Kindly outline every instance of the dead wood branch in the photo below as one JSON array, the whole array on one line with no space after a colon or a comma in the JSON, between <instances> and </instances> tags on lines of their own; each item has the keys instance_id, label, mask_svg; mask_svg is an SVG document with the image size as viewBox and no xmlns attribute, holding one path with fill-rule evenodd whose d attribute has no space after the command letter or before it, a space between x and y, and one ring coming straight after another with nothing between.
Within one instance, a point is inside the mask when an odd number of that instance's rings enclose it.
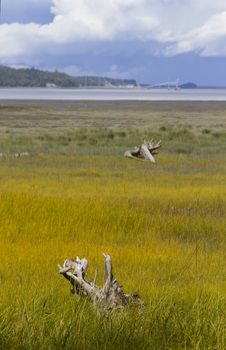
<instances>
[{"instance_id":1,"label":"dead wood branch","mask_svg":"<svg viewBox=\"0 0 226 350\"><path fill-rule=\"evenodd\" d=\"M112 261L110 255L104 254L105 259L104 284L102 288L96 285L96 273L95 276L94 283L86 279L86 274L88 265L88 261L84 258L79 260L78 256L75 261L71 259L65 259L63 266L59 266L59 273L63 275L72 285L72 294L84 297L89 297L94 304L102 309L113 309L119 307L124 307L131 301L139 300L139 296L136 294L130 295L124 293L122 288L114 277L112 270Z\"/></svg>"},{"instance_id":2,"label":"dead wood branch","mask_svg":"<svg viewBox=\"0 0 226 350\"><path fill-rule=\"evenodd\" d=\"M144 139L144 143L141 146L135 147L135 149L131 151L126 151L124 155L126 157L138 160L149 161L153 163L155 163L155 161L154 154L155 156L158 152L158 150L161 146L161 141L159 141L155 143L154 140L149 141L145 141Z\"/></svg>"},{"instance_id":3,"label":"dead wood branch","mask_svg":"<svg viewBox=\"0 0 226 350\"><path fill-rule=\"evenodd\" d=\"M17 158L22 157L26 157L30 156L29 152L18 152L20 153L15 153L15 157Z\"/></svg>"}]
</instances>

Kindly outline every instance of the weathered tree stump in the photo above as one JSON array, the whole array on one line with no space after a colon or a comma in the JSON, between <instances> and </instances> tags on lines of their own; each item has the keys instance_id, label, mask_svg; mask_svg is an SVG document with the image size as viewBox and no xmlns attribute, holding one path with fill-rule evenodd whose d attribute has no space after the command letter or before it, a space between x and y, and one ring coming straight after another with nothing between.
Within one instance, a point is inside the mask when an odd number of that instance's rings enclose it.
<instances>
[{"instance_id":1,"label":"weathered tree stump","mask_svg":"<svg viewBox=\"0 0 226 350\"><path fill-rule=\"evenodd\" d=\"M144 143L141 145L137 147L135 147L135 149L130 151L126 151L124 155L126 157L138 160L149 161L152 163L156 163L155 162L154 154L155 156L158 152L158 150L161 146L161 141L158 141L156 144L153 140L149 141L145 141L144 139Z\"/></svg>"},{"instance_id":2,"label":"weathered tree stump","mask_svg":"<svg viewBox=\"0 0 226 350\"><path fill-rule=\"evenodd\" d=\"M139 300L140 298L138 294L132 294L132 295L124 293L122 287L113 276L112 267L112 261L110 255L106 254L103 254L105 258L105 263L104 280L104 284L102 288L96 285L96 275L93 282L86 280L86 275L88 264L88 262L85 258L81 259L78 256L75 261L71 259L65 259L63 266L58 265L59 269L59 273L63 275L72 285L72 293L77 296L88 297L94 304L96 306L102 309L112 309L120 307L125 307L130 302Z\"/></svg>"}]
</instances>

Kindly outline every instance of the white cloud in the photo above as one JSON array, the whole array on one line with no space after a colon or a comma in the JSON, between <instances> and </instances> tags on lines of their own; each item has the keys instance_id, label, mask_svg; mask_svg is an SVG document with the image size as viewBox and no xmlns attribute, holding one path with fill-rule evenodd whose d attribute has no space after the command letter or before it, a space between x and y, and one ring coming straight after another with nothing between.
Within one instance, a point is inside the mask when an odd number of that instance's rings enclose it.
<instances>
[{"instance_id":1,"label":"white cloud","mask_svg":"<svg viewBox=\"0 0 226 350\"><path fill-rule=\"evenodd\" d=\"M222 13L211 16L202 26L195 28L186 34L181 37L176 44L168 48L168 53L174 54L177 53L181 53L189 51L195 51L199 52L202 56L211 56L226 55L226 11L222 12Z\"/></svg>"},{"instance_id":2,"label":"white cloud","mask_svg":"<svg viewBox=\"0 0 226 350\"><path fill-rule=\"evenodd\" d=\"M158 54L173 55L191 51L195 51L202 55L226 55L226 0L52 0L51 10L54 16L53 20L50 24L24 23L0 24L0 62L35 61L43 54L54 53L61 55L68 51L75 53L83 47L90 47L93 43L100 42L123 40L154 41L161 44ZM51 0L42 0L40 4ZM27 0L21 1L27 4ZM32 0L32 2L38 2L38 0Z\"/></svg>"}]
</instances>

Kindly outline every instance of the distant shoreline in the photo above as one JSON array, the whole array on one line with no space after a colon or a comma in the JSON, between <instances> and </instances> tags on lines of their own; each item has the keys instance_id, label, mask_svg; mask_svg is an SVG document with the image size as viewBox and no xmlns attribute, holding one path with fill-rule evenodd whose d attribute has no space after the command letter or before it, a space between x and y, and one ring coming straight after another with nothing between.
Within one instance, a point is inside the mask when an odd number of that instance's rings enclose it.
<instances>
[{"instance_id":1,"label":"distant shoreline","mask_svg":"<svg viewBox=\"0 0 226 350\"><path fill-rule=\"evenodd\" d=\"M118 90L122 89L129 90L138 90L142 89L147 90L152 90L156 91L167 90L167 88L166 87L162 88L156 87L150 87L147 85L142 85L142 83L139 87L139 85L135 86L89 86L71 87L63 87L59 86L51 87L42 86L44 87L36 86L1 86L0 84L0 89L33 89L60 90L98 90ZM226 86L198 86L195 88L185 88L181 87L178 89L183 90L226 90ZM173 86L168 90L174 90Z\"/></svg>"}]
</instances>

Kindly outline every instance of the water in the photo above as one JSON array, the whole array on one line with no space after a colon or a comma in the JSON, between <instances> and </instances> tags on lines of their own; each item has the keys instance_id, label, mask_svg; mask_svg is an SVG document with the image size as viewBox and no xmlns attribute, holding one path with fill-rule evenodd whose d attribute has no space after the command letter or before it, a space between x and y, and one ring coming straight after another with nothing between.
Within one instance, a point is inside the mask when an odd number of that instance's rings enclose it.
<instances>
[{"instance_id":1,"label":"water","mask_svg":"<svg viewBox=\"0 0 226 350\"><path fill-rule=\"evenodd\" d=\"M102 100L108 100L112 101L117 100L162 101L226 101L226 89L196 89L180 90L154 89L134 88L94 89L65 89L29 88L0 88L0 100L65 100L91 100L95 101Z\"/></svg>"}]
</instances>

